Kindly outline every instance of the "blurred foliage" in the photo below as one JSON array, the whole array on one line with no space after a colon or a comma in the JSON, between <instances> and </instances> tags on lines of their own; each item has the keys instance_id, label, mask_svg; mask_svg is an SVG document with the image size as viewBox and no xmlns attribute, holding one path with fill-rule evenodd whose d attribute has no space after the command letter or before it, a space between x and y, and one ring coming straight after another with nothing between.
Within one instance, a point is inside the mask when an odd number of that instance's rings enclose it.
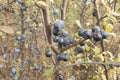
<instances>
[{"instance_id":1,"label":"blurred foliage","mask_svg":"<svg viewBox=\"0 0 120 80\"><path fill-rule=\"evenodd\" d=\"M17 76L20 78L16 80L54 80L54 73L56 69L61 67L81 61L90 62L104 62L102 61L113 63L120 62L120 0L96 0L99 7L100 15L100 26L99 26L102 31L104 30L108 32L109 36L108 38L103 41L105 50L106 51L102 52L100 42L96 42L91 39L92 40L87 40L88 45L87 43L84 47L83 45L84 51L83 53L78 53L75 51L77 47L73 47L64 52L70 55L70 58L68 62L61 61L56 68L55 66L54 66L52 58L47 58L44 53L48 49L46 45L46 38L44 32L44 30L41 13L41 8L45 8L47 5L44 1L38 0L22 0L24 4L24 5L16 1L15 3L14 0L0 0L0 54L0 79L3 80L13 80L14 77ZM66 29L75 40L83 39L77 35L79 34L77 33L78 29L87 29L91 30L96 24L97 21L95 16L93 16L94 5L92 1L95 1L93 0L68 0L65 23L66 23ZM64 69L58 70L59 73L64 76L65 80L75 80L71 78L71 76L75 76L76 80L107 80L106 78L105 71L104 67L101 65L97 65L85 64L83 65L75 65ZM49 0L49 5L50 15L51 21L49 22L53 23L61 18L61 13L62 0ZM109 80L119 80L120 78L120 67L116 66L107 65L107 68L108 72L107 72ZM59 9L60 14L56 15L53 14L53 9L55 8ZM10 70L12 66L14 66L16 70L16 74L12 74ZM32 69L37 65L39 67L38 70L36 70ZM7 53L7 59L6 59L2 56ZM15 50L20 48L20 52ZM20 9L22 9L25 8L24 12ZM56 57L55 53L52 57ZM40 6L36 6L36 5L36 4ZM79 44L76 46L80 46ZM52 26L51 29L53 28ZM43 66L45 67L40 67Z\"/></svg>"}]
</instances>

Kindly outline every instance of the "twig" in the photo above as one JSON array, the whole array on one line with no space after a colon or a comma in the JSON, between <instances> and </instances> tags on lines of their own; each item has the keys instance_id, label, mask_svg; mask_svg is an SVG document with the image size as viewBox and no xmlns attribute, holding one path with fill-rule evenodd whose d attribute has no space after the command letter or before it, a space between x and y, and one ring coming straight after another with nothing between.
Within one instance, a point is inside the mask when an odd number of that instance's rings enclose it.
<instances>
[{"instance_id":1,"label":"twig","mask_svg":"<svg viewBox=\"0 0 120 80\"><path fill-rule=\"evenodd\" d=\"M79 63L75 63L64 66L57 69L58 70L66 69L67 68L72 66L85 64L96 65L94 64L99 65L110 65L120 67L120 63L116 63L104 62L77 62Z\"/></svg>"},{"instance_id":2,"label":"twig","mask_svg":"<svg viewBox=\"0 0 120 80\"><path fill-rule=\"evenodd\" d=\"M63 3L61 11L61 19L64 20L66 19L65 14L66 16L66 12L68 0L63 0Z\"/></svg>"},{"instance_id":3,"label":"twig","mask_svg":"<svg viewBox=\"0 0 120 80\"><path fill-rule=\"evenodd\" d=\"M115 11L117 0L115 0L114 3L114 8L113 6L114 10Z\"/></svg>"}]
</instances>

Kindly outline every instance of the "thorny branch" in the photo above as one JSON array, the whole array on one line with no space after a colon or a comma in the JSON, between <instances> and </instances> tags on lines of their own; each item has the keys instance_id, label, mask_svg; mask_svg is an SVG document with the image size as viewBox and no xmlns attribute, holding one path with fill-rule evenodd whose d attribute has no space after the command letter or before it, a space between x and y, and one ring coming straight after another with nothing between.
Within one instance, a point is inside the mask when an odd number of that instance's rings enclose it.
<instances>
[{"instance_id":1,"label":"thorny branch","mask_svg":"<svg viewBox=\"0 0 120 80\"><path fill-rule=\"evenodd\" d=\"M70 64L59 68L56 70L61 70L72 66L79 65L88 64L93 65L97 64L98 65L109 65L113 66L120 67L120 63L115 63L103 62L77 62L79 63Z\"/></svg>"}]
</instances>

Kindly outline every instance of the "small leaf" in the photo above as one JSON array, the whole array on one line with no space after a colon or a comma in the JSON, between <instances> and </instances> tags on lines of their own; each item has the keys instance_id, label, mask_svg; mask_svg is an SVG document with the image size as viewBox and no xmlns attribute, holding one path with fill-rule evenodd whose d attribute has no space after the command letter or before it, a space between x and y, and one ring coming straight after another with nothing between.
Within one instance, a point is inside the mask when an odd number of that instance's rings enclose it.
<instances>
[{"instance_id":1,"label":"small leaf","mask_svg":"<svg viewBox=\"0 0 120 80\"><path fill-rule=\"evenodd\" d=\"M95 56L96 56L100 54L100 48L96 47L95 46L92 50L94 51Z\"/></svg>"},{"instance_id":2,"label":"small leaf","mask_svg":"<svg viewBox=\"0 0 120 80\"><path fill-rule=\"evenodd\" d=\"M120 62L120 53L118 53L118 55L116 59L115 60L116 62Z\"/></svg>"},{"instance_id":3,"label":"small leaf","mask_svg":"<svg viewBox=\"0 0 120 80\"><path fill-rule=\"evenodd\" d=\"M70 78L66 79L69 80L73 80Z\"/></svg>"},{"instance_id":4,"label":"small leaf","mask_svg":"<svg viewBox=\"0 0 120 80\"><path fill-rule=\"evenodd\" d=\"M116 73L116 71L117 73L116 68L111 68L113 69L109 69L108 72L109 80L116 80L116 75L117 77Z\"/></svg>"},{"instance_id":5,"label":"small leaf","mask_svg":"<svg viewBox=\"0 0 120 80\"><path fill-rule=\"evenodd\" d=\"M77 20L75 21L80 28L81 28L80 20Z\"/></svg>"},{"instance_id":6,"label":"small leaf","mask_svg":"<svg viewBox=\"0 0 120 80\"><path fill-rule=\"evenodd\" d=\"M110 32L113 30L113 25L112 24L108 24L105 29L105 31Z\"/></svg>"},{"instance_id":7,"label":"small leaf","mask_svg":"<svg viewBox=\"0 0 120 80\"><path fill-rule=\"evenodd\" d=\"M102 80L107 80L105 75L103 74L101 74L101 76Z\"/></svg>"},{"instance_id":8,"label":"small leaf","mask_svg":"<svg viewBox=\"0 0 120 80\"><path fill-rule=\"evenodd\" d=\"M15 32L19 35L21 35L21 31L19 31Z\"/></svg>"},{"instance_id":9,"label":"small leaf","mask_svg":"<svg viewBox=\"0 0 120 80\"><path fill-rule=\"evenodd\" d=\"M98 57L102 60L100 61L104 61L104 56L101 54L98 55Z\"/></svg>"},{"instance_id":10,"label":"small leaf","mask_svg":"<svg viewBox=\"0 0 120 80\"><path fill-rule=\"evenodd\" d=\"M106 12L110 14L111 14L111 9L108 4L105 4Z\"/></svg>"},{"instance_id":11,"label":"small leaf","mask_svg":"<svg viewBox=\"0 0 120 80\"><path fill-rule=\"evenodd\" d=\"M38 1L37 4L41 6L46 7L46 5L47 7L46 2L42 1Z\"/></svg>"},{"instance_id":12,"label":"small leaf","mask_svg":"<svg viewBox=\"0 0 120 80\"><path fill-rule=\"evenodd\" d=\"M14 31L12 27L8 26L0 26L0 31L10 34L14 34Z\"/></svg>"},{"instance_id":13,"label":"small leaf","mask_svg":"<svg viewBox=\"0 0 120 80\"><path fill-rule=\"evenodd\" d=\"M88 45L85 45L85 49L88 51L91 49Z\"/></svg>"}]
</instances>

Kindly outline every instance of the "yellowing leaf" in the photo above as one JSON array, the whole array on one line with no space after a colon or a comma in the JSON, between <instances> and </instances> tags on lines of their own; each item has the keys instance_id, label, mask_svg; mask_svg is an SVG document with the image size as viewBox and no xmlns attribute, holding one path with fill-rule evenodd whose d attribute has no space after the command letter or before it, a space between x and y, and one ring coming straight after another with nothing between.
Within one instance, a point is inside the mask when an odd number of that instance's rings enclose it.
<instances>
[{"instance_id":1,"label":"yellowing leaf","mask_svg":"<svg viewBox=\"0 0 120 80\"><path fill-rule=\"evenodd\" d=\"M111 9L108 4L105 5L106 11L107 12L110 14L111 14Z\"/></svg>"},{"instance_id":2,"label":"yellowing leaf","mask_svg":"<svg viewBox=\"0 0 120 80\"><path fill-rule=\"evenodd\" d=\"M102 80L107 80L105 75L103 73L101 76Z\"/></svg>"},{"instance_id":3,"label":"yellowing leaf","mask_svg":"<svg viewBox=\"0 0 120 80\"><path fill-rule=\"evenodd\" d=\"M117 19L115 17L111 16L111 21L112 19L113 23L117 23Z\"/></svg>"},{"instance_id":4,"label":"yellowing leaf","mask_svg":"<svg viewBox=\"0 0 120 80\"><path fill-rule=\"evenodd\" d=\"M111 32L113 29L113 25L111 24L107 24L107 27L106 25L105 29L107 32Z\"/></svg>"},{"instance_id":5,"label":"yellowing leaf","mask_svg":"<svg viewBox=\"0 0 120 80\"><path fill-rule=\"evenodd\" d=\"M66 79L69 80L73 80L70 78Z\"/></svg>"},{"instance_id":6,"label":"yellowing leaf","mask_svg":"<svg viewBox=\"0 0 120 80\"><path fill-rule=\"evenodd\" d=\"M115 60L116 62L120 62L120 54L119 52L117 58L115 58Z\"/></svg>"},{"instance_id":7,"label":"yellowing leaf","mask_svg":"<svg viewBox=\"0 0 120 80\"><path fill-rule=\"evenodd\" d=\"M100 54L100 48L96 47L95 46L92 50L94 51L95 56L96 56Z\"/></svg>"},{"instance_id":8,"label":"yellowing leaf","mask_svg":"<svg viewBox=\"0 0 120 80\"><path fill-rule=\"evenodd\" d=\"M109 80L116 80L116 68L111 68L113 69L109 69L108 72Z\"/></svg>"},{"instance_id":9,"label":"yellowing leaf","mask_svg":"<svg viewBox=\"0 0 120 80\"><path fill-rule=\"evenodd\" d=\"M101 54L98 55L98 57L102 60L100 61L104 61L104 56Z\"/></svg>"},{"instance_id":10,"label":"yellowing leaf","mask_svg":"<svg viewBox=\"0 0 120 80\"><path fill-rule=\"evenodd\" d=\"M21 31L17 31L16 33L20 35L21 35Z\"/></svg>"},{"instance_id":11,"label":"yellowing leaf","mask_svg":"<svg viewBox=\"0 0 120 80\"><path fill-rule=\"evenodd\" d=\"M0 26L0 31L10 34L14 34L14 31L12 27L8 26Z\"/></svg>"},{"instance_id":12,"label":"yellowing leaf","mask_svg":"<svg viewBox=\"0 0 120 80\"><path fill-rule=\"evenodd\" d=\"M28 48L28 44L25 44L25 47Z\"/></svg>"},{"instance_id":13,"label":"yellowing leaf","mask_svg":"<svg viewBox=\"0 0 120 80\"><path fill-rule=\"evenodd\" d=\"M44 75L48 77L51 77L53 75L52 71L53 73L52 69L48 70L45 70L45 71Z\"/></svg>"},{"instance_id":14,"label":"yellowing leaf","mask_svg":"<svg viewBox=\"0 0 120 80\"><path fill-rule=\"evenodd\" d=\"M42 1L38 1L37 4L41 6L46 7L46 2Z\"/></svg>"},{"instance_id":15,"label":"yellowing leaf","mask_svg":"<svg viewBox=\"0 0 120 80\"><path fill-rule=\"evenodd\" d=\"M75 21L80 28L81 28L80 20L77 20Z\"/></svg>"},{"instance_id":16,"label":"yellowing leaf","mask_svg":"<svg viewBox=\"0 0 120 80\"><path fill-rule=\"evenodd\" d=\"M98 70L99 74L103 74L104 73L104 69L103 69L100 67L98 67Z\"/></svg>"}]
</instances>

